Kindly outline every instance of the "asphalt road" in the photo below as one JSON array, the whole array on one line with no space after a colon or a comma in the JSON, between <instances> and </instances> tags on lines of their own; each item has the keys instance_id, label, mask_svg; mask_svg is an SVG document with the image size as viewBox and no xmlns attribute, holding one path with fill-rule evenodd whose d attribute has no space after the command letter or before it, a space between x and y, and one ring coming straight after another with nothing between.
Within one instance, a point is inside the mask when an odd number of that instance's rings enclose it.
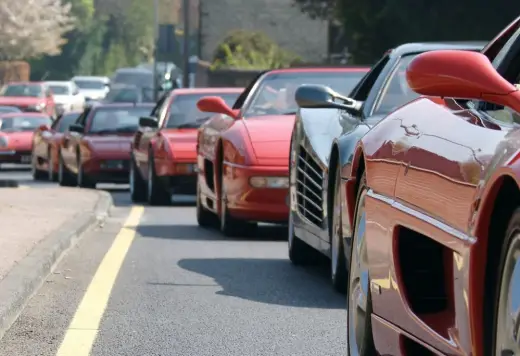
<instances>
[{"instance_id":1,"label":"asphalt road","mask_svg":"<svg viewBox=\"0 0 520 356\"><path fill-rule=\"evenodd\" d=\"M103 186L113 195L116 206L111 217L101 230L90 233L61 261L56 270L32 299L16 323L0 342L0 356L56 355L65 336L74 341L74 329L69 327L73 318L78 319L78 306L90 298L94 306L102 304L102 290L107 290L108 303L100 315L101 321L90 334L95 336L90 355L126 355L146 356L157 355L201 356L210 355L272 355L346 355L346 315L344 297L334 292L330 285L326 266L306 269L292 266L287 257L286 229L269 226L261 227L256 237L226 239L216 232L197 228L194 207L190 205L160 208L152 207L132 207L126 186ZM122 264L114 274L115 283L109 283L109 271L114 271L116 263L108 266L102 261L114 242L129 235L129 229L136 232L126 255L122 254ZM32 182L28 171L6 170L3 166L0 179L18 179L23 184L35 188L35 194L43 193L43 188L52 184ZM138 225L122 229L128 216L141 208L142 214ZM99 288L89 287L95 274ZM80 356L86 354L79 351L69 355ZM78 346L84 335L77 337Z\"/></svg>"}]
</instances>

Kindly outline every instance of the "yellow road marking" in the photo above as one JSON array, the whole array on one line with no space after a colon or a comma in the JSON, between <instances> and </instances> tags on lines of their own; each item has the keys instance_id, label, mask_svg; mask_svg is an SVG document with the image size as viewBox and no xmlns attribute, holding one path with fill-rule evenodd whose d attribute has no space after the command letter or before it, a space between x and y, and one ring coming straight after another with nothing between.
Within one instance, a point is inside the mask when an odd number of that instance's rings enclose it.
<instances>
[{"instance_id":1,"label":"yellow road marking","mask_svg":"<svg viewBox=\"0 0 520 356\"><path fill-rule=\"evenodd\" d=\"M57 356L88 356L90 353L98 332L101 319L105 311L113 286L126 255L136 235L135 228L139 223L144 210L143 206L135 206L131 211L124 225L116 237L111 247L106 254L99 266L67 330L63 341L57 353Z\"/></svg>"}]
</instances>

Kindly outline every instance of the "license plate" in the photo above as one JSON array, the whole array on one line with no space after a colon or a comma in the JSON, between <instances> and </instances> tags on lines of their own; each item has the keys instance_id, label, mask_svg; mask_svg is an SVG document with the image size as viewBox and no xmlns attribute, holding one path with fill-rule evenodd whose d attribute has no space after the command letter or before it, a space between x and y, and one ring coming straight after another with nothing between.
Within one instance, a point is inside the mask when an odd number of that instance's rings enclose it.
<instances>
[{"instance_id":1,"label":"license plate","mask_svg":"<svg viewBox=\"0 0 520 356\"><path fill-rule=\"evenodd\" d=\"M124 161L120 160L108 160L110 161L105 161L105 167L111 169L120 169L124 168Z\"/></svg>"},{"instance_id":2,"label":"license plate","mask_svg":"<svg viewBox=\"0 0 520 356\"><path fill-rule=\"evenodd\" d=\"M27 156L22 156L21 159L21 163L30 163L31 161L31 156L29 155L25 155Z\"/></svg>"}]
</instances>

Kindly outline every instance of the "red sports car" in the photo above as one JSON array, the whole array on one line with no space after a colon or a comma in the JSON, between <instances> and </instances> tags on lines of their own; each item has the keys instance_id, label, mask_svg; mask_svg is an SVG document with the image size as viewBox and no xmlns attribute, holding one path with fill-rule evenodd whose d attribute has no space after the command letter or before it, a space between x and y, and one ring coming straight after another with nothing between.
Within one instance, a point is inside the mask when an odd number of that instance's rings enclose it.
<instances>
[{"instance_id":1,"label":"red sports car","mask_svg":"<svg viewBox=\"0 0 520 356\"><path fill-rule=\"evenodd\" d=\"M81 113L72 111L59 116L57 120L53 122L51 126L43 125L38 128L34 134L32 148L32 175L35 180L46 180L53 181L57 177L58 167L58 148L65 132L71 124L75 122Z\"/></svg>"},{"instance_id":2,"label":"red sports car","mask_svg":"<svg viewBox=\"0 0 520 356\"><path fill-rule=\"evenodd\" d=\"M154 104L107 104L105 105L94 105L86 108L73 124L71 124L60 142L58 158L58 181L61 186L74 186L94 188L97 183L127 183L129 174L130 152L130 143L139 126L139 118L149 114Z\"/></svg>"},{"instance_id":3,"label":"red sports car","mask_svg":"<svg viewBox=\"0 0 520 356\"><path fill-rule=\"evenodd\" d=\"M227 235L246 234L257 226L256 222L286 223L288 218L288 169L291 134L293 129L297 107L294 97L296 89L303 84L321 84L330 86L348 93L369 69L359 67L344 67L340 68L298 68L274 70L263 73L250 84L231 107L219 97L207 97L198 102L199 110L220 114L212 118L201 127L198 139L198 151L197 219L200 226L212 226L215 213L219 218L221 231Z\"/></svg>"},{"instance_id":4,"label":"red sports car","mask_svg":"<svg viewBox=\"0 0 520 356\"><path fill-rule=\"evenodd\" d=\"M208 119L208 115L197 109L197 101L205 95L217 95L226 102L233 103L243 90L243 88L191 88L189 89L177 89L166 95L159 101L149 116L141 118L139 131L135 134L132 144L132 156L130 168L130 186L132 201L137 202L147 201L150 205L166 205L171 203L172 194L194 194L196 178L196 139L198 127Z\"/></svg>"},{"instance_id":5,"label":"red sports car","mask_svg":"<svg viewBox=\"0 0 520 356\"><path fill-rule=\"evenodd\" d=\"M52 92L46 84L41 82L12 82L5 85L0 91L0 105L6 105L18 107L23 111L30 112L40 112L56 118L56 106Z\"/></svg>"},{"instance_id":6,"label":"red sports car","mask_svg":"<svg viewBox=\"0 0 520 356\"><path fill-rule=\"evenodd\" d=\"M50 126L53 120L46 114L34 113L8 113L6 114L0 114L0 163L22 163L27 164L31 163L31 153L34 131L41 126Z\"/></svg>"},{"instance_id":7,"label":"red sports car","mask_svg":"<svg viewBox=\"0 0 520 356\"><path fill-rule=\"evenodd\" d=\"M347 230L353 225L352 250L349 267L348 332L350 355L453 355L498 356L520 355L520 92L520 17L480 52L445 50L420 54L409 64L406 74L410 88L423 96L391 113L362 138L356 149L352 163L341 168L347 203L355 208L345 214L343 224Z\"/></svg>"}]
</instances>

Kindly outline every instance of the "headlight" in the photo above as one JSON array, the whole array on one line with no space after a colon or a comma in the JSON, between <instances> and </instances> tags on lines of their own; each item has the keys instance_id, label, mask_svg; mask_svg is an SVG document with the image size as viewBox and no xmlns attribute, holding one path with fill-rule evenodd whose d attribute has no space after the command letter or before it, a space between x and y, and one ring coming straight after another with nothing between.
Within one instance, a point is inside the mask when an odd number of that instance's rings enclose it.
<instances>
[{"instance_id":1,"label":"headlight","mask_svg":"<svg viewBox=\"0 0 520 356\"><path fill-rule=\"evenodd\" d=\"M0 136L0 147L7 147L8 145L8 138L5 136Z\"/></svg>"},{"instance_id":2,"label":"headlight","mask_svg":"<svg viewBox=\"0 0 520 356\"><path fill-rule=\"evenodd\" d=\"M251 186L255 188L267 188L284 189L289 188L289 179L286 177L251 177L249 181Z\"/></svg>"}]
</instances>

